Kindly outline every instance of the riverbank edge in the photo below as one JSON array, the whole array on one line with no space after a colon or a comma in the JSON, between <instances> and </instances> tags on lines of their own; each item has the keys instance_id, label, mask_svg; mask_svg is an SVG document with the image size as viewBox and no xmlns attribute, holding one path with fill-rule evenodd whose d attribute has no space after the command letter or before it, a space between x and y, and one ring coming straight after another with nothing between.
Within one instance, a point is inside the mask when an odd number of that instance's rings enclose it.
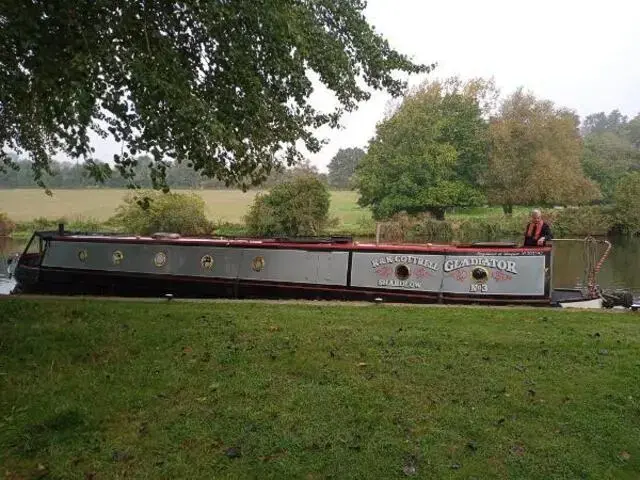
<instances>
[{"instance_id":1,"label":"riverbank edge","mask_svg":"<svg viewBox=\"0 0 640 480\"><path fill-rule=\"evenodd\" d=\"M393 309L397 308L408 309L448 309L477 310L484 311L488 309L511 311L517 310L530 311L544 311L555 312L560 311L571 312L612 313L631 313L631 311L620 307L615 307L611 309L591 308L565 308L549 306L509 305L451 304L437 304L381 302L326 300L282 299L284 300L262 299L199 298L159 297L129 297L82 295L71 296L38 294L9 294L0 296L0 302L16 300L21 301L59 301L73 303L103 302L152 304L159 303L169 304L176 303L196 304L209 303L223 305L284 305L318 307L318 308L329 307L333 308L368 307L378 309Z\"/></svg>"}]
</instances>

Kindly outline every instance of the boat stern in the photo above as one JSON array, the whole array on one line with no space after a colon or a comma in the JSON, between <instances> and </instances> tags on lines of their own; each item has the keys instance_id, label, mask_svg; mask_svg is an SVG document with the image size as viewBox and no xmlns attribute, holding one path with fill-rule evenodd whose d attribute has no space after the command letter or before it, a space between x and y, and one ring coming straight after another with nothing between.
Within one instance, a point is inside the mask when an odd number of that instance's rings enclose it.
<instances>
[{"instance_id":1,"label":"boat stern","mask_svg":"<svg viewBox=\"0 0 640 480\"><path fill-rule=\"evenodd\" d=\"M40 267L48 246L48 242L46 238L46 234L51 232L42 232L38 231L34 233L21 254L17 254L12 257L8 267L9 276L14 278L17 283L12 293L24 293L37 291L40 283Z\"/></svg>"}]
</instances>

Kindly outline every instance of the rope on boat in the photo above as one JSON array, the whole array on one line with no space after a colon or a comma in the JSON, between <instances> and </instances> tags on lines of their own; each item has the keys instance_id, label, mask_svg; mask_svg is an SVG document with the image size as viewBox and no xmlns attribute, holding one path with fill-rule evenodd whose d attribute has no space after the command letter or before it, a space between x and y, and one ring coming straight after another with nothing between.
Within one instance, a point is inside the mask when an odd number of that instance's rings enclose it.
<instances>
[{"instance_id":1,"label":"rope on boat","mask_svg":"<svg viewBox=\"0 0 640 480\"><path fill-rule=\"evenodd\" d=\"M598 298L599 296L597 289L596 277L609 254L612 247L611 243L606 240L602 241L608 246L599 260L597 259L598 249L598 240L591 236L587 236L584 240L584 254L586 283L589 297L592 298Z\"/></svg>"}]
</instances>

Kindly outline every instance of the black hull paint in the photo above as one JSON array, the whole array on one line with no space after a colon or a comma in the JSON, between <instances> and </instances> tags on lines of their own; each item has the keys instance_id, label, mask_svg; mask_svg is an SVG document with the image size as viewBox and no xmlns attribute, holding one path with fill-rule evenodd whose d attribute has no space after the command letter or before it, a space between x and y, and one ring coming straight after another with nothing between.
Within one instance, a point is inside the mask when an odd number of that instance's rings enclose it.
<instances>
[{"instance_id":1,"label":"black hull paint","mask_svg":"<svg viewBox=\"0 0 640 480\"><path fill-rule=\"evenodd\" d=\"M417 293L379 289L366 289L351 287L321 287L317 285L264 282L236 281L208 278L137 274L82 270L69 270L22 266L16 273L17 284L16 293L35 294L115 296L128 297L161 297L171 294L175 298L279 299L326 300L371 301L378 299L387 302L429 304L437 303L454 304L515 305L553 306L549 298L539 297L488 296L470 297L465 295Z\"/></svg>"}]
</instances>

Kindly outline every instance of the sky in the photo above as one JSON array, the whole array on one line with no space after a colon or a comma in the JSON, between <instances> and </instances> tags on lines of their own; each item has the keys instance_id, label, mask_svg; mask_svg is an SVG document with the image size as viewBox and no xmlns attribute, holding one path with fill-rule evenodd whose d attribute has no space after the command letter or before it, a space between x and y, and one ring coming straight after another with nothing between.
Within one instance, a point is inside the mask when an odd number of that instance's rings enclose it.
<instances>
[{"instance_id":1,"label":"sky","mask_svg":"<svg viewBox=\"0 0 640 480\"><path fill-rule=\"evenodd\" d=\"M416 63L439 64L430 75L412 78L411 85L427 78L434 79L457 75L464 79L476 77L493 78L504 95L521 86L542 98L551 100L560 106L573 109L582 118L591 113L616 109L631 117L640 112L640 0L611 0L604 2L565 0L512 1L498 0L453 0L445 1L411 0L369 0L365 14L377 31L386 37L392 47L412 58ZM320 129L319 134L330 142L318 153L307 156L323 172L333 156L340 148L364 147L374 135L376 123L381 120L390 96L376 91L370 100L360 105L358 110L343 117L341 130ZM96 138L93 143L98 158L108 160L121 149L117 143ZM332 98L320 90L313 98L315 107L330 104Z\"/></svg>"}]
</instances>

